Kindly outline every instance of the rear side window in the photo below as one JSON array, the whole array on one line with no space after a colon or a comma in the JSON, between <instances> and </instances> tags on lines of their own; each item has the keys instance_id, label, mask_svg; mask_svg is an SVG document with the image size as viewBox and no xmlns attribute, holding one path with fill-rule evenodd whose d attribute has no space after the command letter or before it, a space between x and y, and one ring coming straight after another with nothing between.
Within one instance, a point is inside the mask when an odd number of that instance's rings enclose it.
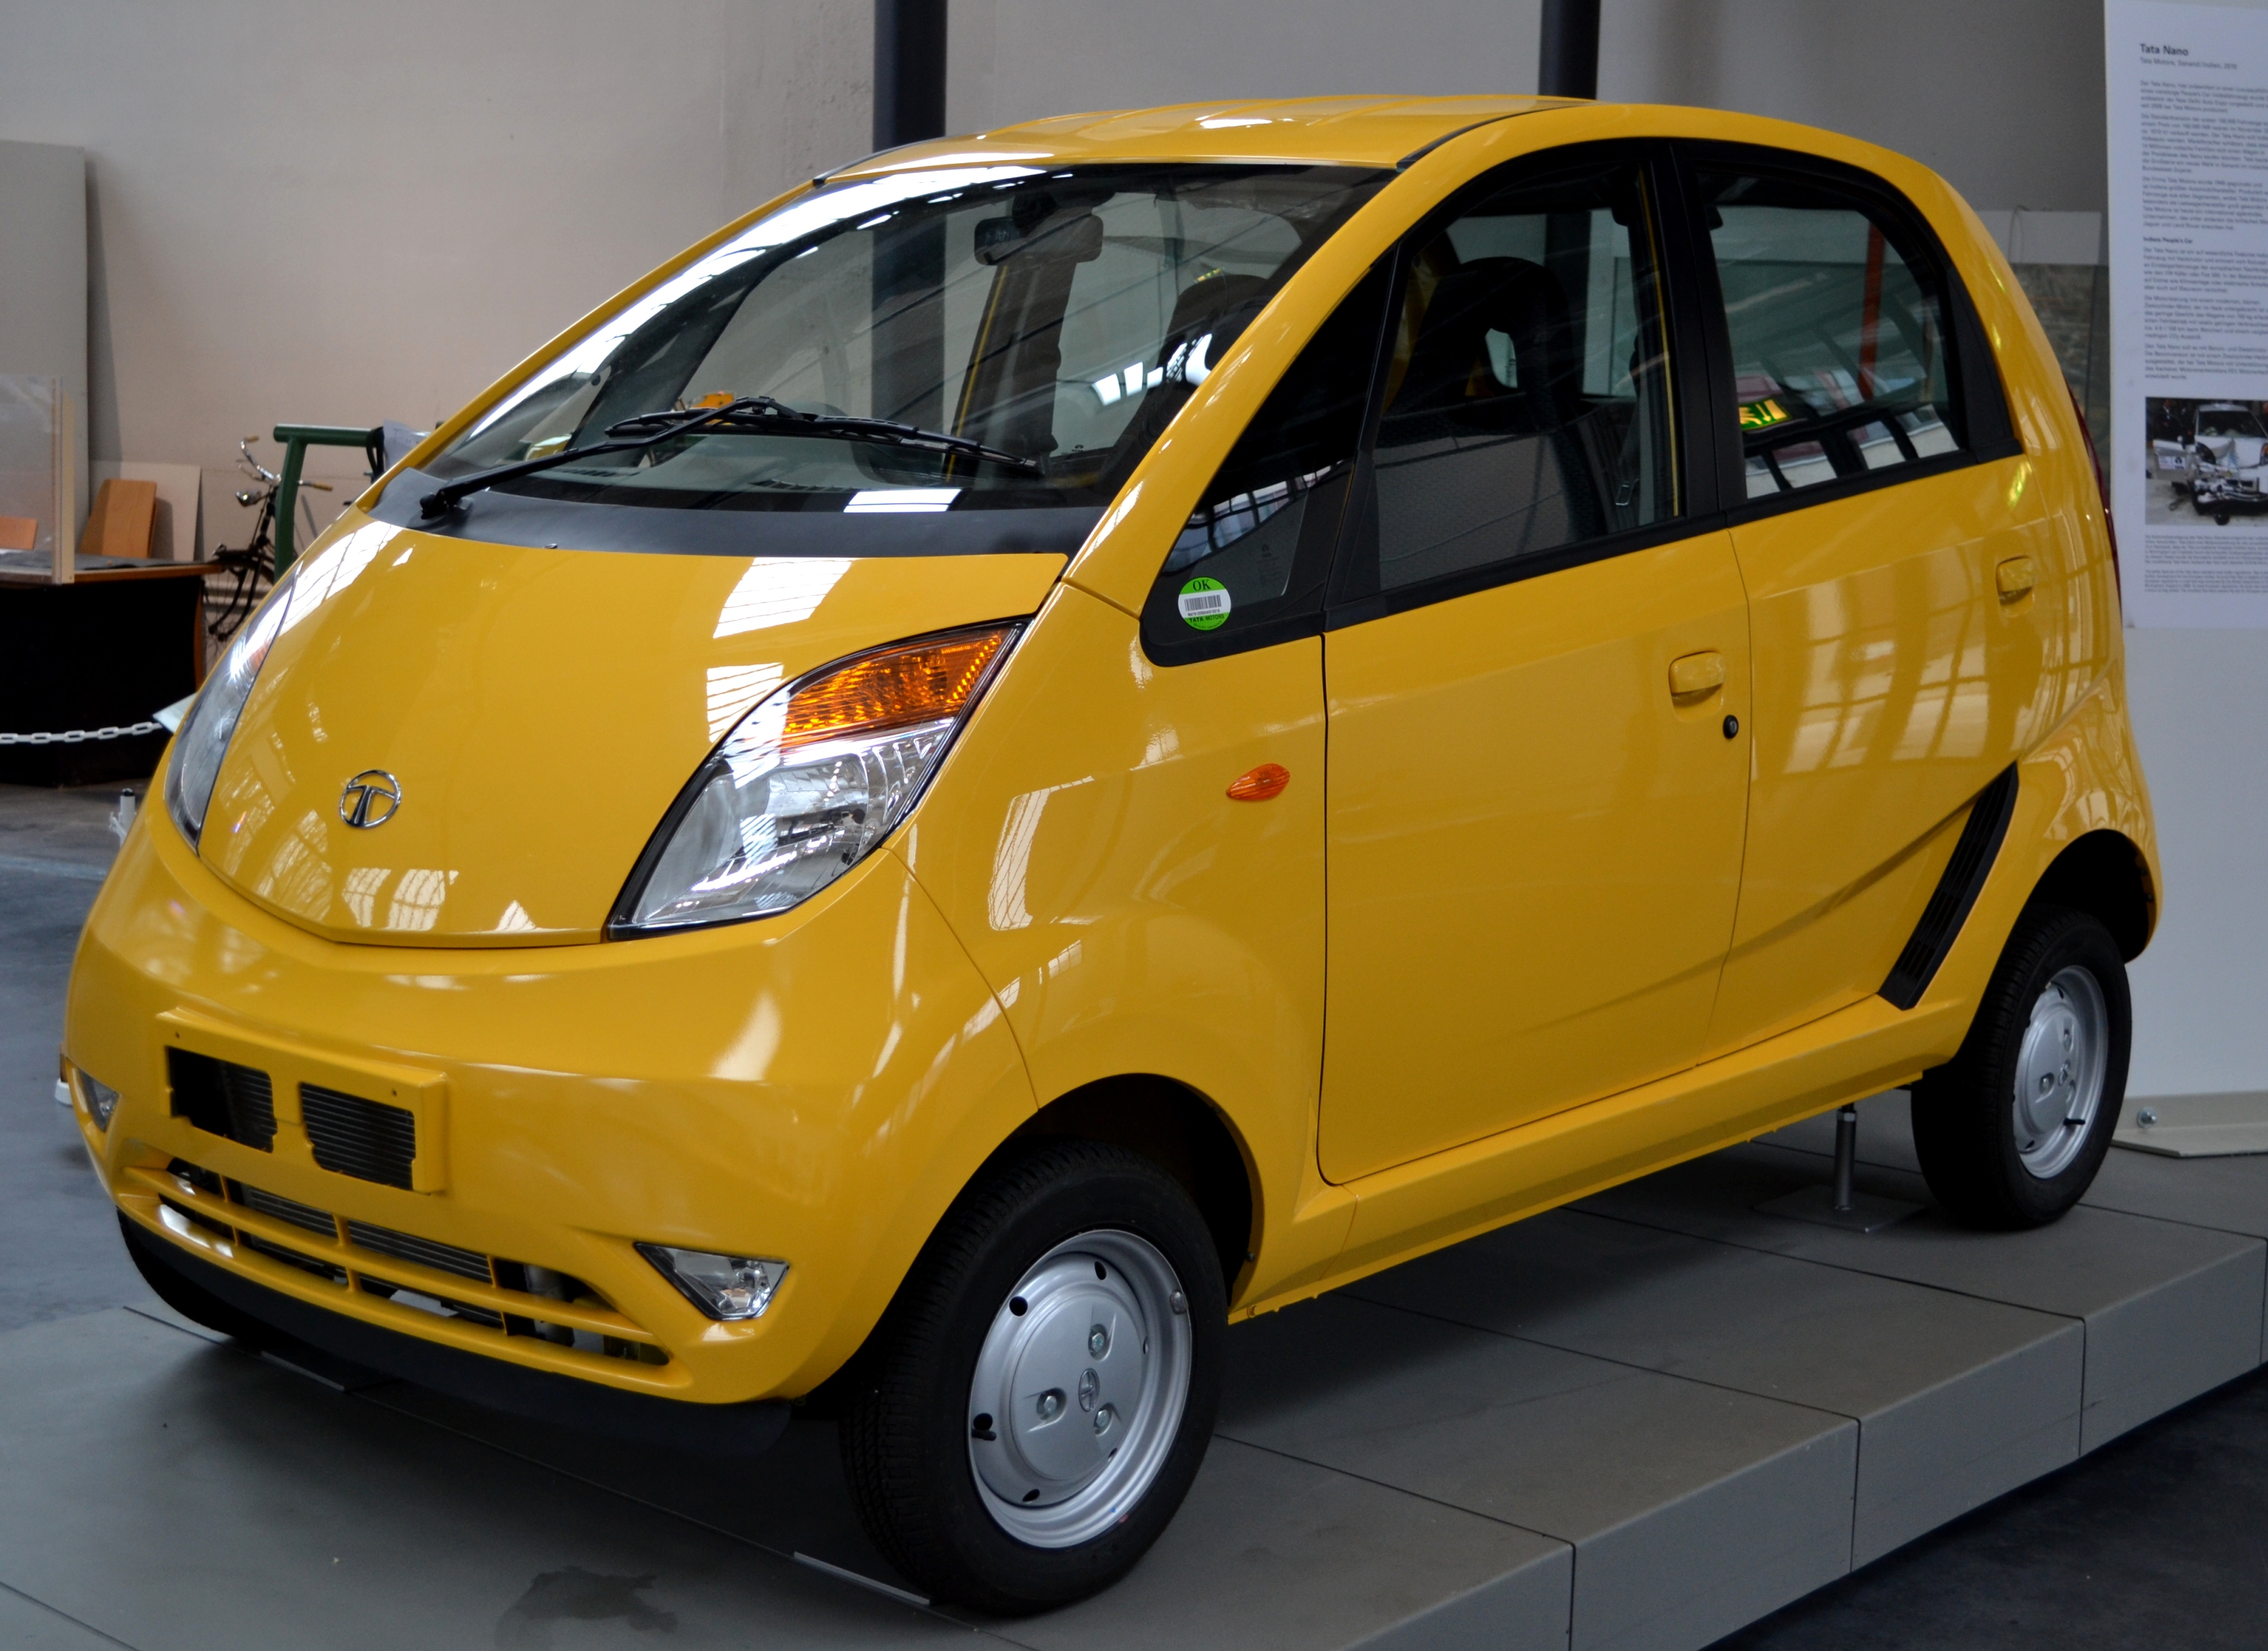
<instances>
[{"instance_id":1,"label":"rear side window","mask_svg":"<svg viewBox=\"0 0 2268 1651\"><path fill-rule=\"evenodd\" d=\"M1498 185L1411 241L1406 253L1378 429L1365 532L1351 541L1347 598L1359 598L1527 562L1554 551L1664 522L1679 512L1668 352L1645 168L1621 161Z\"/></svg>"},{"instance_id":2,"label":"rear side window","mask_svg":"<svg viewBox=\"0 0 2268 1651\"><path fill-rule=\"evenodd\" d=\"M1145 606L1142 627L1145 651L1167 664L1270 643L1314 631L1359 450L1378 351L1390 273L1382 266L1363 279L1311 339L1233 447L1168 553Z\"/></svg>"},{"instance_id":3,"label":"rear side window","mask_svg":"<svg viewBox=\"0 0 2268 1651\"><path fill-rule=\"evenodd\" d=\"M1883 202L1821 179L1768 171L1703 167L1697 176L1729 333L1746 495L1751 500L1801 493L1847 478L1909 466L1961 451L1967 443L1955 379L1948 290L1935 257L1910 222Z\"/></svg>"}]
</instances>

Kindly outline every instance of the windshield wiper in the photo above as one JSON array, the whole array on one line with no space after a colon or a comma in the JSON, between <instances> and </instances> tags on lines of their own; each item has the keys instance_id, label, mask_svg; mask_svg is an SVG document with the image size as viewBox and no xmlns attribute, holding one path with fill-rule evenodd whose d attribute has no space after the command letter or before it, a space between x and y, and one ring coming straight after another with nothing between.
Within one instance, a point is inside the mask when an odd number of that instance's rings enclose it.
<instances>
[{"instance_id":1,"label":"windshield wiper","mask_svg":"<svg viewBox=\"0 0 2268 1651\"><path fill-rule=\"evenodd\" d=\"M1041 465L1029 459L998 449L966 437L891 420L863 416L803 412L768 396L745 397L712 410L715 420L736 430L789 436L837 437L896 445L924 447L965 454L1031 474L1042 474ZM654 413L632 416L608 428L608 436L678 418L674 413Z\"/></svg>"},{"instance_id":2,"label":"windshield wiper","mask_svg":"<svg viewBox=\"0 0 2268 1651\"><path fill-rule=\"evenodd\" d=\"M679 436L711 428L792 436L836 437L900 445L920 446L967 454L1033 474L1042 473L1035 462L959 436L885 420L798 412L767 396L743 397L719 407L640 414L610 425L606 433L614 439L493 467L444 484L419 499L421 517L432 521L451 514L465 497L507 481L603 454L644 450Z\"/></svg>"}]
</instances>

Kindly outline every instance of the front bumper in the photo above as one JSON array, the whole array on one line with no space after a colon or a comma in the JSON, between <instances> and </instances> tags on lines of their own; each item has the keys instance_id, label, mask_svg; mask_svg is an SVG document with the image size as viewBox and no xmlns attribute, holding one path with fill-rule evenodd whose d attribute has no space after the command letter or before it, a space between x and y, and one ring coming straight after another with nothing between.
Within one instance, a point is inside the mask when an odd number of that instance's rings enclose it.
<instances>
[{"instance_id":1,"label":"front bumper","mask_svg":"<svg viewBox=\"0 0 2268 1651\"><path fill-rule=\"evenodd\" d=\"M1023 1065L993 996L901 861L880 852L793 913L732 928L605 944L454 950L333 943L279 921L227 889L154 810L133 831L90 917L74 967L63 1040L66 1062L121 1092L107 1130L97 1128L77 1083L81 1134L121 1211L151 1243L291 1302L425 1344L648 1396L722 1404L800 1396L832 1373L866 1336L942 1210L988 1153L1034 1110ZM786 1259L789 1273L762 1318L710 1321L632 1247L637 1241ZM196 1099L184 1074L218 1064L267 1080L237 1113ZM415 1138L389 1159L383 1128L339 1145L340 1096Z\"/></svg>"},{"instance_id":2,"label":"front bumper","mask_svg":"<svg viewBox=\"0 0 2268 1651\"><path fill-rule=\"evenodd\" d=\"M691 1405L533 1369L370 1324L274 1290L159 1239L122 1216L125 1240L142 1270L164 1296L167 1273L236 1311L335 1358L496 1409L581 1431L706 1456L745 1458L761 1456L778 1437L792 1413L785 1401L760 1401L736 1405Z\"/></svg>"},{"instance_id":3,"label":"front bumper","mask_svg":"<svg viewBox=\"0 0 2268 1651\"><path fill-rule=\"evenodd\" d=\"M2240 475L2223 472L2200 471L2191 484L2192 497L2201 502L2234 505L2257 506L2264 503L2258 478L2251 474Z\"/></svg>"}]
</instances>

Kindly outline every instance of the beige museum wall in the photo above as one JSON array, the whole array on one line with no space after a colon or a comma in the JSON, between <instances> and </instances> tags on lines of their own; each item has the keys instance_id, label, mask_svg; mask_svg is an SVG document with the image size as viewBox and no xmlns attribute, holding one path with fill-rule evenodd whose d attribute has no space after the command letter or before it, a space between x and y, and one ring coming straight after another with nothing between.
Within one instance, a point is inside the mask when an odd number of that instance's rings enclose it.
<instances>
[{"instance_id":1,"label":"beige museum wall","mask_svg":"<svg viewBox=\"0 0 2268 1651\"><path fill-rule=\"evenodd\" d=\"M1901 0L1895 5L1852 5L1833 0L1602 0L1601 92L1602 98L1712 106L1822 125L1901 150L1940 169L1979 207L2102 212L2106 196L2100 0ZM948 117L967 130L1056 112L1228 97L1344 92L1473 92L1535 89L1541 0L953 0Z\"/></svg>"},{"instance_id":2,"label":"beige museum wall","mask_svg":"<svg viewBox=\"0 0 2268 1651\"><path fill-rule=\"evenodd\" d=\"M241 540L247 517L230 499L235 438L283 421L368 424L393 417L425 428L573 317L666 256L821 165L865 152L870 130L871 9L855 0L649 0L634 7L582 0L389 0L377 6L332 0L0 0L0 138L84 147L88 158L89 431L92 458L196 464L205 468L206 541ZM310 474L351 476L350 454L317 451Z\"/></svg>"}]
</instances>

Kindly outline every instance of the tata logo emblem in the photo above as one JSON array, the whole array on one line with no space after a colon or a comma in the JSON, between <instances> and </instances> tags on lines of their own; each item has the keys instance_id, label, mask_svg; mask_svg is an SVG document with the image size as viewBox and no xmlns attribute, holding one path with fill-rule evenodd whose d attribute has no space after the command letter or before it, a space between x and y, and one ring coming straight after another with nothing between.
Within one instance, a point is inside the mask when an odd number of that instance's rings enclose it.
<instances>
[{"instance_id":1,"label":"tata logo emblem","mask_svg":"<svg viewBox=\"0 0 2268 1651\"><path fill-rule=\"evenodd\" d=\"M402 796L401 788L394 774L372 768L357 774L346 782L339 804L340 816L350 827L370 830L386 823L400 807Z\"/></svg>"}]
</instances>

